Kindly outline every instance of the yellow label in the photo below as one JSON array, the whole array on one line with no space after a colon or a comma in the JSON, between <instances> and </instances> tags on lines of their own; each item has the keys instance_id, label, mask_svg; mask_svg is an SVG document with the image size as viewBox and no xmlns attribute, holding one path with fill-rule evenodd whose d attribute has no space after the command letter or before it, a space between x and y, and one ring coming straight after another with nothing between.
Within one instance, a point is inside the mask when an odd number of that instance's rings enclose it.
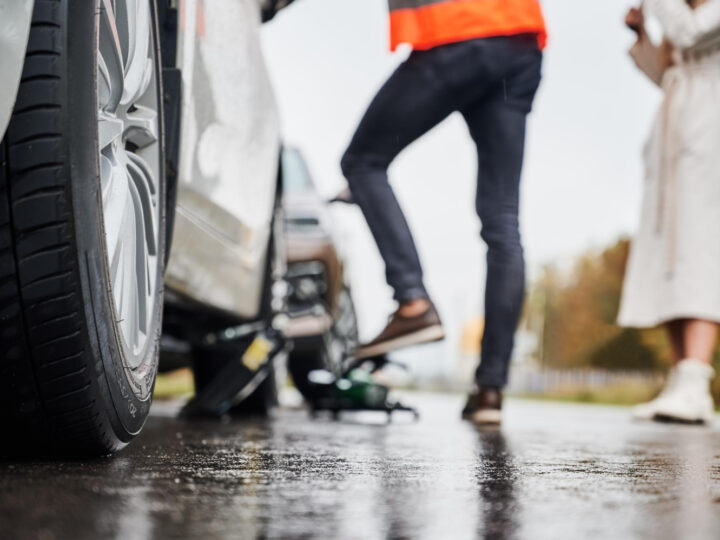
<instances>
[{"instance_id":1,"label":"yellow label","mask_svg":"<svg viewBox=\"0 0 720 540\"><path fill-rule=\"evenodd\" d=\"M243 365L252 371L257 371L262 364L266 361L273 348L273 343L261 336L258 336L250 345L243 355L242 360Z\"/></svg>"}]
</instances>

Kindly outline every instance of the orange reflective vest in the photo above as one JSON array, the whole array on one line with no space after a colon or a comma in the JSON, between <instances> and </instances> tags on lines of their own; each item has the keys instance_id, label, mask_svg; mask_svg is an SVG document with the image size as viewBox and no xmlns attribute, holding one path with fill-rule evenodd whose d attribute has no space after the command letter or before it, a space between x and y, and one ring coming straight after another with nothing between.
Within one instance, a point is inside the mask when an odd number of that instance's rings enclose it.
<instances>
[{"instance_id":1,"label":"orange reflective vest","mask_svg":"<svg viewBox=\"0 0 720 540\"><path fill-rule=\"evenodd\" d=\"M394 51L401 43L407 43L417 50L427 49L444 44L485 37L531 33L537 34L540 47L545 47L547 36L543 14L538 0L389 0L390 14L391 47Z\"/></svg>"}]
</instances>

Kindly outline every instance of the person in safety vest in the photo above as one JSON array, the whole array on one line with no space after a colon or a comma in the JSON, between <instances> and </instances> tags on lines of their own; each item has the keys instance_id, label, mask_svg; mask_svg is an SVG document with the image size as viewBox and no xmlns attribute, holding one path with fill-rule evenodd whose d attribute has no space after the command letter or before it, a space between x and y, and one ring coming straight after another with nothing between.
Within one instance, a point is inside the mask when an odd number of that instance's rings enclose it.
<instances>
[{"instance_id":1,"label":"person in safety vest","mask_svg":"<svg viewBox=\"0 0 720 540\"><path fill-rule=\"evenodd\" d=\"M519 186L523 160L526 120L541 78L542 51L546 42L545 22L538 0L389 0L392 50L406 42L414 50L388 80L371 103L340 163L354 201L361 207L386 265L386 276L399 306L378 338L358 348L358 358L378 356L403 347L444 339L442 324L424 286L422 269L408 224L388 182L387 169L399 152L457 110L463 115L477 147L479 168L476 208L482 224L481 236L488 246L485 303L486 321L482 344L482 360L476 374L477 383L463 411L463 417L479 424L501 422L502 388L507 384L509 363L524 298L525 277L523 251L518 227Z\"/></svg>"}]
</instances>

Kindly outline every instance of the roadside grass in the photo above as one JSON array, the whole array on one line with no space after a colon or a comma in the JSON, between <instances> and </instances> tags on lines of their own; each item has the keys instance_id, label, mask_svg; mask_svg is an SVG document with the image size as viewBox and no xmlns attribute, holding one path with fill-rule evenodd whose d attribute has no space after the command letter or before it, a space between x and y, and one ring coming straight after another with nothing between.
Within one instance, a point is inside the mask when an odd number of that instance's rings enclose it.
<instances>
[{"instance_id":1,"label":"roadside grass","mask_svg":"<svg viewBox=\"0 0 720 540\"><path fill-rule=\"evenodd\" d=\"M568 385L540 393L524 392L509 394L512 398L593 404L628 406L647 401L656 396L661 387L661 383L629 381L613 384L593 387L585 385ZM190 368L184 368L158 375L155 387L154 398L158 400L169 400L181 397L191 397L195 392L193 374ZM444 388L418 388L413 386L391 385L394 390L419 390L457 393L457 389L451 390Z\"/></svg>"},{"instance_id":2,"label":"roadside grass","mask_svg":"<svg viewBox=\"0 0 720 540\"><path fill-rule=\"evenodd\" d=\"M544 400L593 404L630 406L647 401L656 396L660 389L660 385L648 383L641 384L636 382L624 382L610 385L597 387L579 386L570 386L539 393L526 393L512 394L513 397Z\"/></svg>"},{"instance_id":3,"label":"roadside grass","mask_svg":"<svg viewBox=\"0 0 720 540\"><path fill-rule=\"evenodd\" d=\"M655 397L661 388L661 384L629 382L598 387L578 386L573 387L569 386L542 393L511 393L509 397L521 399L604 405L629 406L647 401ZM193 396L195 391L192 371L188 367L158 375L155 388L154 398L160 401ZM446 393L461 394L457 390L439 389L435 388L431 391ZM418 391L418 388L404 387L406 391ZM394 390L404 389L395 385Z\"/></svg>"}]
</instances>

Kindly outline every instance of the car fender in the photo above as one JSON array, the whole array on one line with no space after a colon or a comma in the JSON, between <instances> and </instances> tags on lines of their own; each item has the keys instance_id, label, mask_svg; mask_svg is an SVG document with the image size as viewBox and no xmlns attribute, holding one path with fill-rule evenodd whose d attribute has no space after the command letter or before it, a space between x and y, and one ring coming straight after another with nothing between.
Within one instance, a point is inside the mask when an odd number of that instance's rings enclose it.
<instances>
[{"instance_id":1,"label":"car fender","mask_svg":"<svg viewBox=\"0 0 720 540\"><path fill-rule=\"evenodd\" d=\"M3 75L4 81L0 88L0 136L4 135L16 100L17 92L22 72L31 22L34 0L0 0L0 71Z\"/></svg>"}]
</instances>

